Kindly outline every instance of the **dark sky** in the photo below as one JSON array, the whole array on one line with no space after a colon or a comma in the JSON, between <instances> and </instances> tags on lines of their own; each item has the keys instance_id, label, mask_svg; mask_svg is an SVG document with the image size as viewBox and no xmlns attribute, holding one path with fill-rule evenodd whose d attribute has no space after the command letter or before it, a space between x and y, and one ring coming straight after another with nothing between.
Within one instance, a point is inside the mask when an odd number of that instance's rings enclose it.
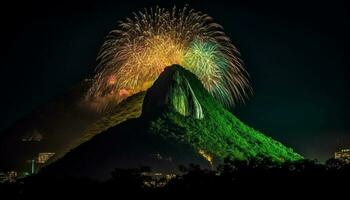
<instances>
[{"instance_id":1,"label":"dark sky","mask_svg":"<svg viewBox=\"0 0 350 200\"><path fill-rule=\"evenodd\" d=\"M117 1L103 2L47 3L14 3L10 5L2 5L0 15L1 29L0 33L1 95L0 104L2 114L0 118L0 131L37 107L63 93L66 88L91 75L94 68L96 55L105 35L116 26L118 20L122 20L132 12L144 7L159 4L163 6L182 5L187 2L191 7L209 14L219 22L241 52L246 67L251 76L254 94L246 105L239 106L232 111L246 123L294 148L303 155L310 158L324 159L332 156L334 151L340 148L350 147L350 129L349 116L350 98L348 90L349 81L348 77L350 63L349 59L350 31L350 7L339 1L330 1L326 3L318 1L308 3L295 1L286 2L258 1L214 1L202 0L184 1L164 0L153 1L149 0L139 1L128 0L124 4Z\"/></svg>"}]
</instances>

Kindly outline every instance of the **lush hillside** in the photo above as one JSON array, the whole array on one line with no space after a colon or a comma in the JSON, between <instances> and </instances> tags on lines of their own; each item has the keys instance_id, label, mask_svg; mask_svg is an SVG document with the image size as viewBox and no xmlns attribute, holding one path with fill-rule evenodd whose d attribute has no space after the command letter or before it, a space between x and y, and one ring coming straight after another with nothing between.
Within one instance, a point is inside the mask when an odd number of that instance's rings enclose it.
<instances>
[{"instance_id":1,"label":"lush hillside","mask_svg":"<svg viewBox=\"0 0 350 200\"><path fill-rule=\"evenodd\" d=\"M291 149L243 123L214 99L204 88L200 82L193 74L179 66L173 66L167 69L148 92L145 98L144 109L143 115L148 116L147 110L162 110L157 115L153 115L150 121L150 132L166 138L173 137L181 141L192 145L197 149L219 159L227 157L231 157L235 159L245 159L255 157L268 157L275 161L296 160L302 157L296 153ZM154 108L155 106L154 102L161 101L168 97L158 98L162 95L158 92L165 92L165 96L172 96L172 100L177 95L177 99L189 99L189 95L183 97L177 92L174 96L174 82L178 82L179 78L182 83L188 81L188 86L176 85L183 88L189 87L194 93L195 99L201 106L202 118L195 117L199 114L194 114L194 116L185 116L178 111L178 106L169 102L158 108ZM148 105L153 109L147 109ZM164 89L165 85L169 87Z\"/></svg>"},{"instance_id":2,"label":"lush hillside","mask_svg":"<svg viewBox=\"0 0 350 200\"><path fill-rule=\"evenodd\" d=\"M279 162L297 160L303 158L289 148L246 125L229 112L210 95L194 75L179 66L172 66L165 69L165 70L145 95L140 93L128 98L121 107L128 113L134 113L137 117L142 103L142 113L140 117L134 119L130 119L97 134L98 132L123 120L124 115L114 110L108 115L95 123L95 128L90 130L91 134L86 136L92 138L74 149L61 159L44 169L42 173L52 173L88 176L96 178L107 178L110 172L115 168L133 168L143 166L150 166L153 170L171 173L175 173L180 165L186 165L190 163L195 163L205 167L215 164L227 157L238 160L263 157Z\"/></svg>"}]
</instances>

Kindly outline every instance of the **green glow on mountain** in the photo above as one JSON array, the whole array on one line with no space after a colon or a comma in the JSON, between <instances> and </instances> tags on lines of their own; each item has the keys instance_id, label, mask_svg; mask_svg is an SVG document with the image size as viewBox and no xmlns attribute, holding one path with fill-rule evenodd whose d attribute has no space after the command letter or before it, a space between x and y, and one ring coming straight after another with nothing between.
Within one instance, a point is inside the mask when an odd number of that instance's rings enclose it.
<instances>
[{"instance_id":1,"label":"green glow on mountain","mask_svg":"<svg viewBox=\"0 0 350 200\"><path fill-rule=\"evenodd\" d=\"M188 80L197 100L200 103L204 118L200 119L189 116L185 116L171 106L164 112L162 112L150 121L150 132L166 138L175 138L180 141L193 145L196 148L206 152L214 156L220 160L224 158L229 157L236 159L244 159L260 157L267 157L280 162L289 160L289 162L303 158L291 149L286 147L278 142L245 124L228 111L209 94L195 76L183 68L173 66L176 70L180 72L184 79ZM176 93L176 95L181 95L175 99L189 98Z\"/></svg>"}]
</instances>

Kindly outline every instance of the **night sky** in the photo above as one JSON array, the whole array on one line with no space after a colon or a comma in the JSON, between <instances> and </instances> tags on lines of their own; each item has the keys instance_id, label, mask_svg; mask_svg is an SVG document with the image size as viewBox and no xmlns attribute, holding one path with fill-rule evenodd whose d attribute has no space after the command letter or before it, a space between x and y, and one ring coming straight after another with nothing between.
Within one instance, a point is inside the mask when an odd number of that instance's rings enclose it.
<instances>
[{"instance_id":1,"label":"night sky","mask_svg":"<svg viewBox=\"0 0 350 200\"><path fill-rule=\"evenodd\" d=\"M343 3L335 1L324 3L319 2L301 3L294 1L277 3L270 1L243 3L248 1L236 2L199 0L189 1L132 1L125 3L112 2L78 3L41 3L2 5L0 14L1 28L0 34L1 50L1 71L0 130L4 129L39 106L59 96L70 86L91 75L96 64L96 56L105 36L116 26L118 20L123 19L139 9L157 4L167 7L175 4L180 6L187 2L190 7L207 13L216 19L223 27L240 51L247 70L250 74L254 94L246 105L237 106L233 111L242 121L293 148L306 157L323 160L332 156L334 151L343 148L350 148L350 124L348 118L350 109L349 82L348 78L350 63L349 59L350 31L350 7Z\"/></svg>"}]
</instances>

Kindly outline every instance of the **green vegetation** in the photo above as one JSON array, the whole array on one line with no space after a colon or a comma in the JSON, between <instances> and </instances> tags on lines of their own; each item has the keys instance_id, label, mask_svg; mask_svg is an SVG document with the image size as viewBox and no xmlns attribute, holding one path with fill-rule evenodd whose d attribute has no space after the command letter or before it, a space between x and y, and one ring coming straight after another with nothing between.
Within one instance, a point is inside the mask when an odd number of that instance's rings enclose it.
<instances>
[{"instance_id":1,"label":"green vegetation","mask_svg":"<svg viewBox=\"0 0 350 200\"><path fill-rule=\"evenodd\" d=\"M165 138L174 138L182 142L193 145L196 149L204 151L220 161L227 157L242 160L258 157L266 157L278 162L289 161L293 161L301 159L302 157L289 148L256 130L246 125L228 111L209 94L195 76L183 68L175 66L176 70L180 71L182 75L186 77L192 87L196 97L200 103L203 110L204 119L199 119L189 116L182 115L170 106L150 121L150 132L161 136Z\"/></svg>"},{"instance_id":2,"label":"green vegetation","mask_svg":"<svg viewBox=\"0 0 350 200\"><path fill-rule=\"evenodd\" d=\"M79 140L79 144L86 142L96 135L110 128L130 119L140 117L140 122L145 123L146 130L142 131L161 136L166 139L174 139L179 142L193 146L203 157L203 153L214 158L214 161L221 161L227 157L240 160L250 159L258 157L263 158L268 158L278 162L287 161L293 161L301 159L302 157L289 148L245 124L228 111L210 95L197 78L190 72L179 66L173 66L167 69L174 69L174 73L169 77L165 77L166 81L158 79L147 93L155 93L152 98L158 99L145 99L145 106L143 104L146 92L142 92L134 95L128 98L113 108L100 119L96 122L90 125L84 132L83 137ZM156 103L162 95L161 92L165 92L164 96L165 97L163 107L157 107ZM160 86L167 89L163 90L153 89ZM141 110L147 106L148 110ZM141 112L144 112L141 117Z\"/></svg>"},{"instance_id":3,"label":"green vegetation","mask_svg":"<svg viewBox=\"0 0 350 200\"><path fill-rule=\"evenodd\" d=\"M178 166L193 163L206 168L214 167L221 163L226 158L242 162L254 159L263 159L270 160L275 163L286 163L282 161L297 161L303 158L289 148L246 125L228 111L210 95L200 82L193 74L178 66L173 66L166 69L159 77L152 87L148 89L146 93L140 93L130 97L113 109L90 128L86 133L86 142L73 149L61 159L41 170L40 174L54 174L58 175L65 174L71 176L86 176L101 179L107 178L112 168L133 168L141 166L149 166L158 172L179 173ZM160 155L161 159L155 159L153 155ZM174 96L179 95L174 103Z\"/></svg>"}]
</instances>

